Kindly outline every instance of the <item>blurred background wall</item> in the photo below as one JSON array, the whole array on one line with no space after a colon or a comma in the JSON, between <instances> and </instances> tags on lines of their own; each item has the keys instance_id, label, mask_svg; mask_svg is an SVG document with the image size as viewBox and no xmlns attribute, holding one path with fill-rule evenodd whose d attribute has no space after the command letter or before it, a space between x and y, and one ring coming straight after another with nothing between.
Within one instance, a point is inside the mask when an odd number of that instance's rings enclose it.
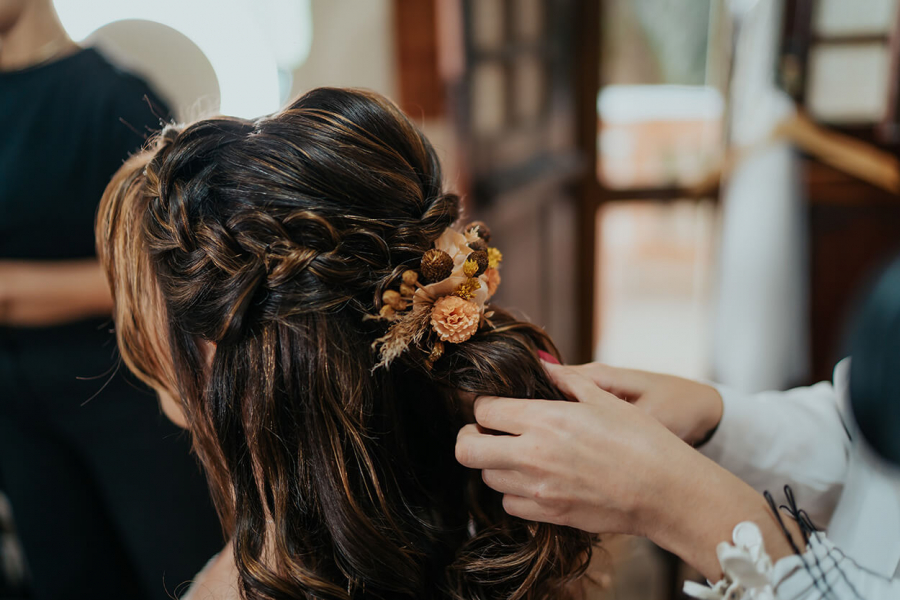
<instances>
[{"instance_id":1,"label":"blurred background wall","mask_svg":"<svg viewBox=\"0 0 900 600\"><path fill-rule=\"evenodd\" d=\"M373 0L364 2L317 0L311 0L311 14L314 30L309 56L292 71L291 97L313 88L323 86L343 86L368 88L396 99L398 86L398 68L394 48L395 32L392 0Z\"/></svg>"}]
</instances>

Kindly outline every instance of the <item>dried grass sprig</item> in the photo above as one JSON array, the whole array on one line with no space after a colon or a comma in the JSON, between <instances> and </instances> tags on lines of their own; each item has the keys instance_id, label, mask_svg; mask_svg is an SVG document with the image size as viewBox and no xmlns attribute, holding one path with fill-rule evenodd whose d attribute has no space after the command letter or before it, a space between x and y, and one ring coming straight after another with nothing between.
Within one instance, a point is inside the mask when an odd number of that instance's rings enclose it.
<instances>
[{"instance_id":1,"label":"dried grass sprig","mask_svg":"<svg viewBox=\"0 0 900 600\"><path fill-rule=\"evenodd\" d=\"M413 306L411 310L397 315L384 336L380 337L373 343L373 347L379 350L379 362L374 366L373 371L381 367L389 368L391 362L401 355L412 344L418 345L422 337L427 331L432 307L431 303L418 303Z\"/></svg>"}]
</instances>

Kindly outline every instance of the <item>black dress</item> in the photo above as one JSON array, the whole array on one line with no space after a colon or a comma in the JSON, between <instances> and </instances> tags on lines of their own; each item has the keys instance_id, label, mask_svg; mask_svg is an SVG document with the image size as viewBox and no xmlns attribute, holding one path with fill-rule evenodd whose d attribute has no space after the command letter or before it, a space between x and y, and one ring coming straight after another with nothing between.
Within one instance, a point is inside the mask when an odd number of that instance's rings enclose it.
<instances>
[{"instance_id":1,"label":"black dress","mask_svg":"<svg viewBox=\"0 0 900 600\"><path fill-rule=\"evenodd\" d=\"M155 397L126 375L124 366L118 369L110 318L102 318L46 328L0 328L0 487L8 495L32 577L31 592L35 598L163 598L191 576L222 546L221 535L204 479L190 453L188 436L162 417ZM0 259L57 260L94 257L93 221L102 192L114 172L159 124L167 109L142 80L118 70L92 49L83 50L54 62L18 71L0 73Z\"/></svg>"}]
</instances>

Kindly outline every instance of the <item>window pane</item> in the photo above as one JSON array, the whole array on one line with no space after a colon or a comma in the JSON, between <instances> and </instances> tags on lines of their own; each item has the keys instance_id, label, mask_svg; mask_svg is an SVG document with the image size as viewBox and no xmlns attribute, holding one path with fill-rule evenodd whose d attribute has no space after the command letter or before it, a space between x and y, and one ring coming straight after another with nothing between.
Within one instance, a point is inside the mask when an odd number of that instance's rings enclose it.
<instances>
[{"instance_id":1,"label":"window pane","mask_svg":"<svg viewBox=\"0 0 900 600\"><path fill-rule=\"evenodd\" d=\"M537 120L540 115L543 106L546 87L546 81L543 63L537 55L526 54L516 59L513 69L514 98L514 110L515 118L521 122L531 123Z\"/></svg>"},{"instance_id":2,"label":"window pane","mask_svg":"<svg viewBox=\"0 0 900 600\"><path fill-rule=\"evenodd\" d=\"M720 94L712 88L705 87L711 4L711 0L608 0L603 3L602 91L598 100L598 176L605 186L616 188L687 186L704 177L715 165L719 156L722 137L723 102Z\"/></svg>"},{"instance_id":3,"label":"window pane","mask_svg":"<svg viewBox=\"0 0 900 600\"><path fill-rule=\"evenodd\" d=\"M505 122L506 111L505 106L505 76L503 67L498 61L484 62L476 67L472 74L472 98L473 126L478 135L490 135L501 130Z\"/></svg>"},{"instance_id":4,"label":"window pane","mask_svg":"<svg viewBox=\"0 0 900 600\"><path fill-rule=\"evenodd\" d=\"M469 3L473 12L472 25L472 34L475 47L483 50L496 49L504 43L504 5L503 0L477 0Z\"/></svg>"},{"instance_id":5,"label":"window pane","mask_svg":"<svg viewBox=\"0 0 900 600\"><path fill-rule=\"evenodd\" d=\"M598 102L598 111L600 123L598 155L599 159L598 174L604 184L612 188L665 187L691 184L702 178L717 162L720 152L722 137L721 126L723 110L723 100L716 90L697 86L608 86L601 92Z\"/></svg>"},{"instance_id":6,"label":"window pane","mask_svg":"<svg viewBox=\"0 0 900 600\"><path fill-rule=\"evenodd\" d=\"M539 40L543 29L544 18L543 9L543 0L518 0L515 4L515 9L513 17L515 22L515 34L519 41L530 42Z\"/></svg>"},{"instance_id":7,"label":"window pane","mask_svg":"<svg viewBox=\"0 0 900 600\"><path fill-rule=\"evenodd\" d=\"M814 21L814 31L818 34L824 36L837 36L886 34L890 32L896 21L897 0L817 0Z\"/></svg>"},{"instance_id":8,"label":"window pane","mask_svg":"<svg viewBox=\"0 0 900 600\"><path fill-rule=\"evenodd\" d=\"M709 375L708 348L711 325L710 299L716 207L712 201L680 200L668 203L629 201L605 204L597 214L598 249L596 283L596 295L599 309L595 331L595 358L614 365L662 371L700 379Z\"/></svg>"},{"instance_id":9,"label":"window pane","mask_svg":"<svg viewBox=\"0 0 900 600\"><path fill-rule=\"evenodd\" d=\"M603 84L667 84L702 85L705 79L710 7L710 0L608 0L603 3L602 27L603 31L602 66Z\"/></svg>"},{"instance_id":10,"label":"window pane","mask_svg":"<svg viewBox=\"0 0 900 600\"><path fill-rule=\"evenodd\" d=\"M815 45L810 51L807 102L808 109L815 118L832 123L873 123L881 120L887 108L890 57L888 47L881 44L822 44Z\"/></svg>"}]
</instances>

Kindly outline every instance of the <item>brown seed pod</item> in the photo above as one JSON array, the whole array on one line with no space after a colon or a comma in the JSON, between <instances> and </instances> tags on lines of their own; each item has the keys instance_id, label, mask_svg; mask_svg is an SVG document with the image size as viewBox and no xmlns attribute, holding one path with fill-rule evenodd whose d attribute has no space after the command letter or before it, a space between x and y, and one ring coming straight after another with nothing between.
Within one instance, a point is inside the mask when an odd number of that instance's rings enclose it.
<instances>
[{"instance_id":1,"label":"brown seed pod","mask_svg":"<svg viewBox=\"0 0 900 600\"><path fill-rule=\"evenodd\" d=\"M439 340L434 343L431 351L426 359L426 367L430 370L432 369L435 362L443 355L444 351L444 343Z\"/></svg>"},{"instance_id":2,"label":"brown seed pod","mask_svg":"<svg viewBox=\"0 0 900 600\"><path fill-rule=\"evenodd\" d=\"M402 275L402 282L407 285L414 286L418 280L418 273L412 270L405 270Z\"/></svg>"},{"instance_id":3,"label":"brown seed pod","mask_svg":"<svg viewBox=\"0 0 900 600\"><path fill-rule=\"evenodd\" d=\"M480 221L476 221L469 224L466 228L466 233L474 232L477 236L489 244L491 237L491 231L485 223Z\"/></svg>"},{"instance_id":4,"label":"brown seed pod","mask_svg":"<svg viewBox=\"0 0 900 600\"><path fill-rule=\"evenodd\" d=\"M478 239L474 241L469 243L468 242L468 247L474 251L485 252L488 250L489 246L483 239Z\"/></svg>"},{"instance_id":5,"label":"brown seed pod","mask_svg":"<svg viewBox=\"0 0 900 600\"><path fill-rule=\"evenodd\" d=\"M483 274L487 269L489 265L488 253L484 251L476 251L469 254L466 261L471 261L477 264L478 268L473 276L477 277Z\"/></svg>"},{"instance_id":6,"label":"brown seed pod","mask_svg":"<svg viewBox=\"0 0 900 600\"><path fill-rule=\"evenodd\" d=\"M416 292L415 287L404 283L400 285L400 294L404 297L411 297Z\"/></svg>"},{"instance_id":7,"label":"brown seed pod","mask_svg":"<svg viewBox=\"0 0 900 600\"><path fill-rule=\"evenodd\" d=\"M384 304L389 306L396 310L402 310L400 307L402 300L400 293L395 290L388 290L383 293L382 298Z\"/></svg>"},{"instance_id":8,"label":"brown seed pod","mask_svg":"<svg viewBox=\"0 0 900 600\"><path fill-rule=\"evenodd\" d=\"M431 249L426 252L422 258L420 270L422 277L429 283L435 283L447 278L451 275L454 266L453 259L446 252L436 249Z\"/></svg>"}]
</instances>

